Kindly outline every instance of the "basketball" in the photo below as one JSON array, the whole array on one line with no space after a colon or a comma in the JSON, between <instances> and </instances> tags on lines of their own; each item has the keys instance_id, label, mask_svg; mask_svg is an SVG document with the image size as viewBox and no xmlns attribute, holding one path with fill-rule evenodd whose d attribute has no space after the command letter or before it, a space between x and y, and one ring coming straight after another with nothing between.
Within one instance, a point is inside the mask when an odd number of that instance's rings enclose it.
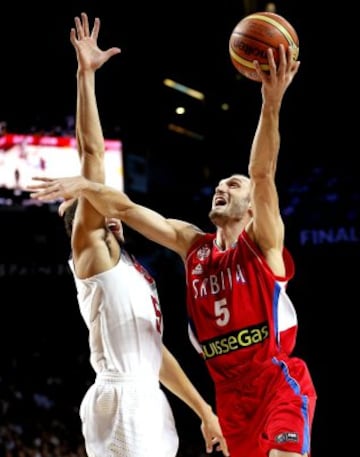
<instances>
[{"instance_id":1,"label":"basketball","mask_svg":"<svg viewBox=\"0 0 360 457\"><path fill-rule=\"evenodd\" d=\"M286 50L290 46L293 53L293 60L297 61L299 52L299 39L295 28L283 17L275 13L269 12L257 12L249 15L240 20L231 33L229 41L229 51L231 61L239 73L252 80L256 81L260 81L252 61L257 60L264 71L269 71L267 55L267 49L272 48L274 53L275 62L278 66L279 60L279 45L283 44Z\"/></svg>"}]
</instances>

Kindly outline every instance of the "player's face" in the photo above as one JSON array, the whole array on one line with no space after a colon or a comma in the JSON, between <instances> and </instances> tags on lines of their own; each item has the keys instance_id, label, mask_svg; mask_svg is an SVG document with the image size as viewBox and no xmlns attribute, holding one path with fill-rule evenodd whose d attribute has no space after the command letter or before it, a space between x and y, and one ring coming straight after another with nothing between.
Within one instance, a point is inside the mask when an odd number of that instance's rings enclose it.
<instances>
[{"instance_id":1,"label":"player's face","mask_svg":"<svg viewBox=\"0 0 360 457\"><path fill-rule=\"evenodd\" d=\"M217 187L216 187L212 202L212 207L208 217L217 225L220 221L233 220L240 220L249 209L250 197L250 181L248 177L241 175L233 175L220 181Z\"/></svg>"}]
</instances>

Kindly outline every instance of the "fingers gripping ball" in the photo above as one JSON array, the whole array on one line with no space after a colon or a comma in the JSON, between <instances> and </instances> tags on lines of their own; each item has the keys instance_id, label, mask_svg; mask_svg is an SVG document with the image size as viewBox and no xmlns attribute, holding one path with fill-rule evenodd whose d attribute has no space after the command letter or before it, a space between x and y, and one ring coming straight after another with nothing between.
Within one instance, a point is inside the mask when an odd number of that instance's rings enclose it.
<instances>
[{"instance_id":1,"label":"fingers gripping ball","mask_svg":"<svg viewBox=\"0 0 360 457\"><path fill-rule=\"evenodd\" d=\"M230 35L229 46L230 59L237 70L246 77L252 80L259 81L253 62L254 60L258 60L262 69L268 71L267 49L272 47L276 64L279 64L279 55L278 51L280 43L284 45L286 50L290 46L293 51L293 58L295 62L298 58L299 52L299 39L295 28L283 17L275 13L269 12L257 12L249 15L243 18L235 27Z\"/></svg>"}]
</instances>

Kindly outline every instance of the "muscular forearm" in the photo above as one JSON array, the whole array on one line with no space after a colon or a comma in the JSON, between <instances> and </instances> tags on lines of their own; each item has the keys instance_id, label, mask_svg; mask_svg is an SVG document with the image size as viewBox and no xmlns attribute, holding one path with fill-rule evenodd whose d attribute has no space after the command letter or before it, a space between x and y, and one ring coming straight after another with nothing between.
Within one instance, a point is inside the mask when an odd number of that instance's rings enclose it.
<instances>
[{"instance_id":1,"label":"muscular forearm","mask_svg":"<svg viewBox=\"0 0 360 457\"><path fill-rule=\"evenodd\" d=\"M279 108L277 104L263 104L257 128L255 134L251 149L249 164L249 174L252 179L264 177L273 177L275 174L276 167L280 144L279 121Z\"/></svg>"},{"instance_id":2,"label":"muscular forearm","mask_svg":"<svg viewBox=\"0 0 360 457\"><path fill-rule=\"evenodd\" d=\"M262 74L258 61L255 66L262 81L261 93L262 95L262 106L258 125L255 134L251 150L249 165L249 174L252 179L259 181L272 179L275 174L280 144L279 119L281 107L284 95L299 67L299 62L294 62L291 46L286 50L284 46L280 46L279 51L280 63L276 65L272 49L268 49L268 58L270 71L269 74Z\"/></svg>"},{"instance_id":3,"label":"muscular forearm","mask_svg":"<svg viewBox=\"0 0 360 457\"><path fill-rule=\"evenodd\" d=\"M104 140L98 110L95 93L95 72L91 70L82 71L78 70L77 75L78 93L77 102L76 132L77 136L80 156L85 153L102 157L104 152Z\"/></svg>"},{"instance_id":4,"label":"muscular forearm","mask_svg":"<svg viewBox=\"0 0 360 457\"><path fill-rule=\"evenodd\" d=\"M85 198L102 216L120 219L131 228L139 232L149 239L166 247L184 256L190 246L197 236L202 236L192 225L182 221L167 219L155 211L133 202L125 193L106 185L100 183L99 179L88 179L84 176L78 176L58 178L34 177L38 183L27 187L32 191L31 197L43 201L49 201L60 198L67 200L80 197Z\"/></svg>"},{"instance_id":5,"label":"muscular forearm","mask_svg":"<svg viewBox=\"0 0 360 457\"><path fill-rule=\"evenodd\" d=\"M163 361L160 373L160 381L167 389L179 398L191 408L198 416L202 421L206 418L208 414L212 413L212 407L205 401L182 369L179 364L169 351L164 347Z\"/></svg>"},{"instance_id":6,"label":"muscular forearm","mask_svg":"<svg viewBox=\"0 0 360 457\"><path fill-rule=\"evenodd\" d=\"M106 217L122 218L125 211L131 206L131 202L125 193L111 187L85 179L83 179L76 195L85 197L95 208L99 213Z\"/></svg>"},{"instance_id":7,"label":"muscular forearm","mask_svg":"<svg viewBox=\"0 0 360 457\"><path fill-rule=\"evenodd\" d=\"M205 441L206 449L208 453L212 452L214 447L217 451L222 451L224 456L229 456L227 445L220 426L218 418L210 406L202 397L186 375L176 360L163 344L163 358L160 373L160 380L162 384L191 408L198 416L201 420L201 430Z\"/></svg>"}]
</instances>

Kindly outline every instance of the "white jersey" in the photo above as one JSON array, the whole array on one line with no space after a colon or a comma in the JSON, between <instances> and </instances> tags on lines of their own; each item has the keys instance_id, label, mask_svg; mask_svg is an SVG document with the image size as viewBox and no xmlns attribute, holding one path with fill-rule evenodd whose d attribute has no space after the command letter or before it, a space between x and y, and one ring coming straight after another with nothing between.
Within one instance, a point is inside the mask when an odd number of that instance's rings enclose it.
<instances>
[{"instance_id":1,"label":"white jersey","mask_svg":"<svg viewBox=\"0 0 360 457\"><path fill-rule=\"evenodd\" d=\"M175 457L178 449L178 437L175 426L174 418L167 399L159 384L159 373L162 357L162 335L163 329L162 316L155 281L142 266L122 250L120 261L109 270L86 279L79 279L75 274L73 262L69 261L74 277L80 311L89 331L90 362L96 373L96 380L86 393L80 408L80 414L88 457Z\"/></svg>"}]
</instances>

